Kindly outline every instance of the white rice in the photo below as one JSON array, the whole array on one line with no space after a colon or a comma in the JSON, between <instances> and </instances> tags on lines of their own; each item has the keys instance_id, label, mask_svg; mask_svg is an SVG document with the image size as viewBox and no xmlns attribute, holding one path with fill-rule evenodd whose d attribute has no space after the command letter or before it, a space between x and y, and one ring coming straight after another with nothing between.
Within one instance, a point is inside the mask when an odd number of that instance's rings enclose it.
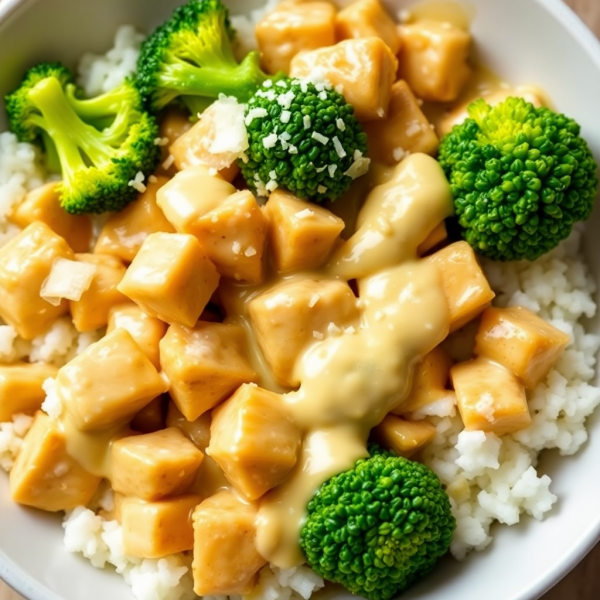
<instances>
[{"instance_id":1,"label":"white rice","mask_svg":"<svg viewBox=\"0 0 600 600\"><path fill-rule=\"evenodd\" d=\"M518 523L523 513L541 520L558 499L550 490L551 478L536 470L538 455L542 449L557 448L562 455L573 455L588 438L584 421L600 403L600 388L592 385L597 352L600 347L600 336L585 332L582 320L594 316L597 307L592 297L596 288L580 252L581 230L576 230L569 239L552 252L533 263L486 263L484 267L491 286L499 293L495 303L499 306L521 305L527 307L571 336L571 342L556 366L528 398L533 420L531 427L514 434L501 437L481 432L464 432L460 416L433 419L438 430L434 442L424 450L424 462L436 471L448 489L458 524L450 552L457 558L462 560L470 550L481 550L491 543L490 526L495 520L509 525Z\"/></svg>"},{"instance_id":2,"label":"white rice","mask_svg":"<svg viewBox=\"0 0 600 600\"><path fill-rule=\"evenodd\" d=\"M112 565L131 587L135 600L186 600L195 598L191 573L191 553L181 553L158 559L143 559L127 556L123 550L122 529L117 521L105 519L86 508L79 507L65 517L63 524L65 530L64 541L67 551L82 553L97 569ZM244 600L308 600L312 594L324 585L323 580L306 567L301 567L284 570L264 566L260 573L258 584L251 594L244 596ZM241 600L242 596L204 596L205 600Z\"/></svg>"},{"instance_id":3,"label":"white rice","mask_svg":"<svg viewBox=\"0 0 600 600\"><path fill-rule=\"evenodd\" d=\"M114 46L105 55L86 54L80 59L77 82L84 90L88 96L94 96L111 90L121 83L125 78L135 72L140 49L145 36L137 31L130 25L123 25L117 30L114 40Z\"/></svg>"},{"instance_id":4,"label":"white rice","mask_svg":"<svg viewBox=\"0 0 600 600\"><path fill-rule=\"evenodd\" d=\"M21 447L23 439L31 426L33 419L31 416L20 414L13 415L12 422L0 423L0 468L8 472L12 467L15 459Z\"/></svg>"}]
</instances>

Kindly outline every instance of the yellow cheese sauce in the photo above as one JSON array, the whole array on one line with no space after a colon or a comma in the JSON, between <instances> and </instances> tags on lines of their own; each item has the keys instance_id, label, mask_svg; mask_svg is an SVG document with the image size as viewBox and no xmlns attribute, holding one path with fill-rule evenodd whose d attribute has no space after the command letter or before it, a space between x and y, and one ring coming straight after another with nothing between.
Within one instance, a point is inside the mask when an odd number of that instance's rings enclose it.
<instances>
[{"instance_id":1,"label":"yellow cheese sauce","mask_svg":"<svg viewBox=\"0 0 600 600\"><path fill-rule=\"evenodd\" d=\"M366 455L366 442L370 430L409 393L414 364L445 338L448 332L448 308L437 266L417 259L417 248L438 224L451 213L451 199L448 184L437 162L427 155L414 154L393 169L380 170L376 185L368 195L358 215L356 232L339 247L329 264L319 271L270 280L265 285L250 287L230 285L222 288L221 297L226 313L234 316L226 320L244 324L249 336L253 366L259 374L259 385L273 391L282 392L261 353L248 319L248 303L279 281L310 278L350 280L357 279L361 309L358 323L322 340L313 340L297 358L294 376L301 383L298 389L284 394L283 398L303 432L303 444L298 463L285 482L261 499L257 522L257 543L260 554L273 564L285 568L303 563L299 544L299 535L308 501L322 483L333 475L352 467L356 460Z\"/></svg>"}]
</instances>

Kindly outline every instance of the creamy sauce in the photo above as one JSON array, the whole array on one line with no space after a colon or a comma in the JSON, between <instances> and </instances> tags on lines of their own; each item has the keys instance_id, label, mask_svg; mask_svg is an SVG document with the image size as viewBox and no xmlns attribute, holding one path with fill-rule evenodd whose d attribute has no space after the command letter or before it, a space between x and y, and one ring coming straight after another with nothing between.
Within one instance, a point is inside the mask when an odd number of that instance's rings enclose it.
<instances>
[{"instance_id":1,"label":"creamy sauce","mask_svg":"<svg viewBox=\"0 0 600 600\"><path fill-rule=\"evenodd\" d=\"M109 479L111 475L111 450L112 442L133 434L129 426L122 425L104 430L98 430L86 432L80 430L65 410L59 421L59 427L65 436L67 453L79 463L85 470L94 475Z\"/></svg>"},{"instance_id":2,"label":"creamy sauce","mask_svg":"<svg viewBox=\"0 0 600 600\"><path fill-rule=\"evenodd\" d=\"M329 267L332 273L341 278L348 280L361 277L416 256L416 249L444 218L451 216L451 198L448 183L439 164L430 157L422 154L416 154L397 164L388 182L374 188L358 216L356 233L341 246L331 259Z\"/></svg>"}]
</instances>

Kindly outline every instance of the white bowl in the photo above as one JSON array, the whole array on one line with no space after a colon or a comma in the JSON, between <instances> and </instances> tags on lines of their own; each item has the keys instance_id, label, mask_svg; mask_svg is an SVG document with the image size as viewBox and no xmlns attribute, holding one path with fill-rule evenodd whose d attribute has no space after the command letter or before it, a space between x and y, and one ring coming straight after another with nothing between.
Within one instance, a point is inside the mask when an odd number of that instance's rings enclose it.
<instances>
[{"instance_id":1,"label":"white bowl","mask_svg":"<svg viewBox=\"0 0 600 600\"><path fill-rule=\"evenodd\" d=\"M563 458L553 454L545 455L541 464L554 480L553 491L560 497L557 505L543 523L525 517L519 527L496 527L494 543L485 552L471 555L463 564L447 559L434 574L402 596L405 600L442 597L452 600L535 600L569 571L600 539L600 477L596 476L600 454L600 416L589 421L590 441L575 457ZM600 43L560 0L467 0L475 10L473 29L480 60L509 82L538 84L548 92L558 108L578 120L598 159L600 155ZM169 15L178 0L5 0L0 9L0 95L16 84L26 68L39 60L61 60L72 66L85 51L105 52L119 23L133 23L146 32ZM7 477L0 475L0 576L29 600L99 600L132 598L128 588L114 572L97 570L84 560L64 552L59 518L21 508L9 501ZM585 247L596 280L600 282L600 240L594 234L600 224L600 211L596 211L588 225ZM229 5L238 12L259 4L260 0L230 0ZM324 596L338 600L350 598L349 594L331 590ZM412 2L389 0L388 5L396 11ZM0 132L6 126L0 113ZM599 323L590 326L599 331Z\"/></svg>"}]
</instances>

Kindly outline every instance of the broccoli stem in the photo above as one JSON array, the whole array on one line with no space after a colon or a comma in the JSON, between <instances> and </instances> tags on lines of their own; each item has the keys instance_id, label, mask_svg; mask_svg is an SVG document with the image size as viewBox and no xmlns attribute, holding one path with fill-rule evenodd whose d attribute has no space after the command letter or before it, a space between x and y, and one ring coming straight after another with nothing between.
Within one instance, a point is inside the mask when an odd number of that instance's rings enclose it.
<instances>
[{"instance_id":1,"label":"broccoli stem","mask_svg":"<svg viewBox=\"0 0 600 600\"><path fill-rule=\"evenodd\" d=\"M249 100L258 88L267 78L259 68L259 53L251 52L239 65L223 67L198 67L185 61L179 60L173 64L166 66L161 76L161 81L163 86L173 91L173 98L179 95L190 96L206 96L214 99L221 94L235 96L242 102Z\"/></svg>"},{"instance_id":2,"label":"broccoli stem","mask_svg":"<svg viewBox=\"0 0 600 600\"><path fill-rule=\"evenodd\" d=\"M114 152L110 146L101 138L105 137L93 127L83 122L72 107L64 93L60 83L56 78L52 77L43 80L31 89L29 93L30 100L42 114L31 116L32 122L46 132L53 142L61 164L63 168L63 175L68 182L75 171L85 168L88 164L85 159L96 166L110 162ZM117 123L119 130L122 126L120 119Z\"/></svg>"},{"instance_id":3,"label":"broccoli stem","mask_svg":"<svg viewBox=\"0 0 600 600\"><path fill-rule=\"evenodd\" d=\"M132 90L131 86L123 84L113 90L92 98L86 98L84 99L76 97L76 87L71 84L66 87L65 92L69 102L76 112L83 120L87 121L117 114L121 111L124 104L130 104L135 101L135 94Z\"/></svg>"}]
</instances>

